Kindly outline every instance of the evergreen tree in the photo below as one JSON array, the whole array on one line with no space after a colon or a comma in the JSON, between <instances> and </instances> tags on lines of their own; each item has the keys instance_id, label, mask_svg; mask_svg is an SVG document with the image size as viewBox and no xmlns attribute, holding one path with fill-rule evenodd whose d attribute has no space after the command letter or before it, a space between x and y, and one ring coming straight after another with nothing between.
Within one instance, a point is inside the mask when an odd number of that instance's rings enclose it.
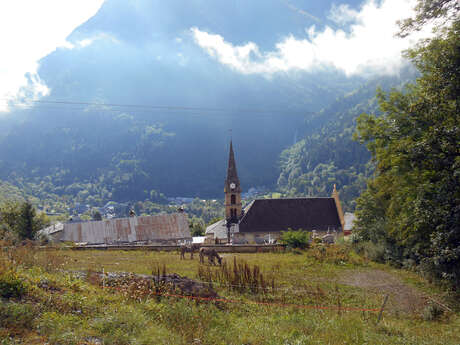
<instances>
[{"instance_id":1,"label":"evergreen tree","mask_svg":"<svg viewBox=\"0 0 460 345\"><path fill-rule=\"evenodd\" d=\"M27 239L34 240L36 233L40 228L41 222L37 219L35 210L33 206L30 202L27 201L22 204L20 208L16 227L18 235L23 239Z\"/></svg>"},{"instance_id":2,"label":"evergreen tree","mask_svg":"<svg viewBox=\"0 0 460 345\"><path fill-rule=\"evenodd\" d=\"M102 221L103 219L101 214L99 210L95 209L97 210L93 210L92 217L93 220L96 221Z\"/></svg>"}]
</instances>

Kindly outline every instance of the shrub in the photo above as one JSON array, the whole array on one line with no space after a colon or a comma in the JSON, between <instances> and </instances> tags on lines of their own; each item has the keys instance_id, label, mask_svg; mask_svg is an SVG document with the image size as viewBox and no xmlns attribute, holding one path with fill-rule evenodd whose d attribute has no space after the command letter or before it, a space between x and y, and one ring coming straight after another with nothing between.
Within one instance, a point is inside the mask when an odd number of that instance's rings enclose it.
<instances>
[{"instance_id":1,"label":"shrub","mask_svg":"<svg viewBox=\"0 0 460 345\"><path fill-rule=\"evenodd\" d=\"M356 244L360 243L362 241L361 236L357 233L352 233L350 236L350 241L353 245Z\"/></svg>"},{"instance_id":2,"label":"shrub","mask_svg":"<svg viewBox=\"0 0 460 345\"><path fill-rule=\"evenodd\" d=\"M367 242L364 247L365 255L371 260L377 262L384 263L385 261L385 249L384 245L379 243Z\"/></svg>"},{"instance_id":3,"label":"shrub","mask_svg":"<svg viewBox=\"0 0 460 345\"><path fill-rule=\"evenodd\" d=\"M386 253L385 246L380 243L374 243L370 241L363 242L359 242L351 243L356 252L363 255L369 259L376 262L383 263L386 261Z\"/></svg>"},{"instance_id":4,"label":"shrub","mask_svg":"<svg viewBox=\"0 0 460 345\"><path fill-rule=\"evenodd\" d=\"M84 321L77 316L55 312L44 312L41 316L37 323L37 329L39 333L46 336L50 344L68 345L83 344L81 340L81 334L82 330L88 332L88 327L85 327ZM113 345L113 342L109 343Z\"/></svg>"},{"instance_id":5,"label":"shrub","mask_svg":"<svg viewBox=\"0 0 460 345\"><path fill-rule=\"evenodd\" d=\"M92 322L92 327L103 339L105 344L115 344L124 345L133 344L133 339L135 339L136 335L140 333L148 327L148 319L146 314L131 305L126 305L118 307L115 313L112 309L112 311L108 311L104 317L96 319Z\"/></svg>"},{"instance_id":6,"label":"shrub","mask_svg":"<svg viewBox=\"0 0 460 345\"><path fill-rule=\"evenodd\" d=\"M297 248L304 249L308 247L310 238L311 237L309 232L302 230L298 230L296 231L291 229L287 229L289 230L287 231L282 232L281 237L281 242L289 247L293 248Z\"/></svg>"},{"instance_id":7,"label":"shrub","mask_svg":"<svg viewBox=\"0 0 460 345\"><path fill-rule=\"evenodd\" d=\"M443 314L445 312L444 311L439 305L435 304L431 304L424 308L422 316L425 321L430 321L439 320Z\"/></svg>"},{"instance_id":8,"label":"shrub","mask_svg":"<svg viewBox=\"0 0 460 345\"><path fill-rule=\"evenodd\" d=\"M37 311L35 307L29 304L16 303L12 302L8 302L6 303L0 303L0 327L20 329L29 329L33 326L33 322L37 315Z\"/></svg>"},{"instance_id":9,"label":"shrub","mask_svg":"<svg viewBox=\"0 0 460 345\"><path fill-rule=\"evenodd\" d=\"M0 245L3 246L9 246L16 245L20 240L18 234L10 229L7 224L0 224Z\"/></svg>"},{"instance_id":10,"label":"shrub","mask_svg":"<svg viewBox=\"0 0 460 345\"><path fill-rule=\"evenodd\" d=\"M26 293L26 288L22 280L18 277L16 273L10 270L9 271L3 272L0 276L0 297L5 298L20 298Z\"/></svg>"},{"instance_id":11,"label":"shrub","mask_svg":"<svg viewBox=\"0 0 460 345\"><path fill-rule=\"evenodd\" d=\"M307 257L314 258L316 261L321 262L331 263L337 265L351 264L354 265L363 265L365 262L365 260L353 251L350 245L346 244L330 246L320 245L315 245L306 253Z\"/></svg>"}]
</instances>

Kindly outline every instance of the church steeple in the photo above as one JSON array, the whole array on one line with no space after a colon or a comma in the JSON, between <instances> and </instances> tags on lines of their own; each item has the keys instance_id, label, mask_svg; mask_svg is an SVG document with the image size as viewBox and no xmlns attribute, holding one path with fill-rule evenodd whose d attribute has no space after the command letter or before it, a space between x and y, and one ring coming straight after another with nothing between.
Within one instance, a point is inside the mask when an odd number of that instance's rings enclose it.
<instances>
[{"instance_id":1,"label":"church steeple","mask_svg":"<svg viewBox=\"0 0 460 345\"><path fill-rule=\"evenodd\" d=\"M241 197L241 189L236 167L233 148L232 141L230 141L230 147L228 163L227 176L224 189L225 197L226 219L232 218L235 222L241 215L242 208Z\"/></svg>"},{"instance_id":2,"label":"church steeple","mask_svg":"<svg viewBox=\"0 0 460 345\"><path fill-rule=\"evenodd\" d=\"M240 185L237 172L233 148L232 141L230 141L230 147L228 163L227 176L225 184L225 191L233 189L234 191L235 187L231 188L231 184L233 183L238 189L240 189Z\"/></svg>"}]
</instances>

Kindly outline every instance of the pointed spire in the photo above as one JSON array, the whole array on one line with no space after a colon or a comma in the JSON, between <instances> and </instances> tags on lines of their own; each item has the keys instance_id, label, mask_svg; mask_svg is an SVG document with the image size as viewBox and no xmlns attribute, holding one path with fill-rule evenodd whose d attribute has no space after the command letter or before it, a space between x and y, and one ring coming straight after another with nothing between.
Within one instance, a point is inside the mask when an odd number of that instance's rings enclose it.
<instances>
[{"instance_id":1,"label":"pointed spire","mask_svg":"<svg viewBox=\"0 0 460 345\"><path fill-rule=\"evenodd\" d=\"M230 183L234 183L238 189L240 185L237 172L233 149L232 140L230 142L230 150L229 155L228 166L226 182L226 187L229 187Z\"/></svg>"}]
</instances>

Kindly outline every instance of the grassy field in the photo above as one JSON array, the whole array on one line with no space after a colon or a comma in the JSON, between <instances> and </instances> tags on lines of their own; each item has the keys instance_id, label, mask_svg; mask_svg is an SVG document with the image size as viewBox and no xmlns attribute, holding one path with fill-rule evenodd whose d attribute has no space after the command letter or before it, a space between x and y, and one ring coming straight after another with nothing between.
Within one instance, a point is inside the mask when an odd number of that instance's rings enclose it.
<instances>
[{"instance_id":1,"label":"grassy field","mask_svg":"<svg viewBox=\"0 0 460 345\"><path fill-rule=\"evenodd\" d=\"M198 273L200 265L197 256L192 260L181 260L176 252L38 250L23 248L11 253L3 252L0 270L0 289L18 285L19 294L3 298L0 311L0 344L274 344L460 344L460 317L454 297L414 273L370 262L354 253L346 246L327 248L319 247L302 252L246 254L223 254L225 263L230 269L235 259L252 270L257 267L270 287L263 291L252 292L248 289L233 289L220 280L212 285L222 299L231 299L232 303L192 300L188 298L151 296L135 294L132 289L102 289L100 280L90 279L92 272L129 272L148 275L161 269L197 280L205 279ZM347 308L380 309L385 295L389 296L381 322L377 323L378 311L347 311ZM201 264L201 270L213 274L220 272L221 268Z\"/></svg>"}]
</instances>

